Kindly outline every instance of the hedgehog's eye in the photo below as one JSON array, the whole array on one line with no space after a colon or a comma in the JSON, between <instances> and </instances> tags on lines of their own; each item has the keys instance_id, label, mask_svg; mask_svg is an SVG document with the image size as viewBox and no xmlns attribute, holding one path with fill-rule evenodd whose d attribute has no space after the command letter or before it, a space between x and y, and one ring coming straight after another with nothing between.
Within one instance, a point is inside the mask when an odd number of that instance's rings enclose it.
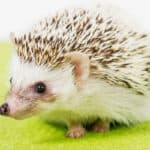
<instances>
[{"instance_id":1,"label":"hedgehog's eye","mask_svg":"<svg viewBox=\"0 0 150 150\"><path fill-rule=\"evenodd\" d=\"M45 92L46 90L46 85L44 83L40 82L36 84L35 87L35 92L41 94Z\"/></svg>"},{"instance_id":2,"label":"hedgehog's eye","mask_svg":"<svg viewBox=\"0 0 150 150\"><path fill-rule=\"evenodd\" d=\"M13 78L11 77L9 81L11 84L13 79Z\"/></svg>"}]
</instances>

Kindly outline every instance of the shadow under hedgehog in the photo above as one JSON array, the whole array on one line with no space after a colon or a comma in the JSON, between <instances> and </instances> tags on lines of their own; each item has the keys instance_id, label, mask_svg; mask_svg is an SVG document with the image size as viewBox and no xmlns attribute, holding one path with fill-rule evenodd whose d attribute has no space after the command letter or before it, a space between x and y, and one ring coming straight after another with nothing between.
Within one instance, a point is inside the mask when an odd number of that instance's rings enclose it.
<instances>
[{"instance_id":1,"label":"shadow under hedgehog","mask_svg":"<svg viewBox=\"0 0 150 150\"><path fill-rule=\"evenodd\" d=\"M68 128L67 136L74 138L80 137L85 134L85 130L84 125L88 124L92 124L91 128L93 131L102 132L108 131L110 127L110 123L114 121L128 125L134 123L150 120L150 38L149 33L144 32L132 27L121 18L116 17L118 14L111 13L102 5L91 8L76 8L59 11L54 15L43 19L28 32L20 36L10 35L14 46L14 50L13 57L10 69L10 80L11 86L7 96L6 101L0 108L0 114L18 119L22 119L31 116L43 113L46 118L53 122L57 122L64 123Z\"/></svg>"}]
</instances>

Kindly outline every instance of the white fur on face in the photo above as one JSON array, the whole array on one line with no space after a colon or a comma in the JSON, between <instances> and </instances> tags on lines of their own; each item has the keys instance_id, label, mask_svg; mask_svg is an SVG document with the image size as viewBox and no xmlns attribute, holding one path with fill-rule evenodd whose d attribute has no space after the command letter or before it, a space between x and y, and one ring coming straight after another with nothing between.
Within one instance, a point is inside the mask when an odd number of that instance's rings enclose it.
<instances>
[{"instance_id":1,"label":"white fur on face","mask_svg":"<svg viewBox=\"0 0 150 150\"><path fill-rule=\"evenodd\" d=\"M43 81L48 82L51 84L53 92L56 93L64 94L69 92L73 89L75 88L72 73L72 68L71 66L67 66L64 68L59 69L55 70L52 70L44 66L45 65L38 66L33 63L21 62L19 58L16 54L14 54L11 65L10 76L11 78L12 76L12 83L16 85L15 86L19 88L20 87L26 88L31 85L37 82L41 82Z\"/></svg>"},{"instance_id":2,"label":"white fur on face","mask_svg":"<svg viewBox=\"0 0 150 150\"><path fill-rule=\"evenodd\" d=\"M49 79L49 70L44 67L45 66L40 66L40 67L35 65L34 63L25 63L20 61L19 57L15 54L14 54L11 65L10 75L12 78L12 82L13 80L14 84L18 86L21 85L27 86L28 85L38 81L47 80Z\"/></svg>"},{"instance_id":3,"label":"white fur on face","mask_svg":"<svg viewBox=\"0 0 150 150\"><path fill-rule=\"evenodd\" d=\"M52 103L54 98L58 100L58 99L62 99L67 98L70 94L71 93L76 90L74 83L74 79L72 73L72 67L68 66L58 69L51 70L45 66L38 66L33 63L21 62L19 58L15 53L11 64L10 76L12 80L11 88L8 94L6 101L8 103L9 107L10 110L9 115L15 118L24 118L25 116L29 116L37 113L42 111L43 110L40 106L44 103L46 102ZM40 95L34 90L35 86L38 82L43 82L46 86L46 92Z\"/></svg>"}]
</instances>

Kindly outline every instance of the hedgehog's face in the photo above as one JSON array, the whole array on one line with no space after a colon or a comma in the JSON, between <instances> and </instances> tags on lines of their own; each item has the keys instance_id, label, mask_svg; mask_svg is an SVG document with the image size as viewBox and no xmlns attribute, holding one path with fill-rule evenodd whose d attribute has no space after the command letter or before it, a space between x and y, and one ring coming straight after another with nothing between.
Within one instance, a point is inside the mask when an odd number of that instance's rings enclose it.
<instances>
[{"instance_id":1,"label":"hedgehog's face","mask_svg":"<svg viewBox=\"0 0 150 150\"><path fill-rule=\"evenodd\" d=\"M65 101L70 98L70 94L74 93L78 89L82 88L82 86L88 78L89 74L89 67L90 65L88 56L79 52L71 52L67 54L63 54L64 65L58 66L54 68L46 67L46 65L39 65L37 64L47 63L51 66L54 66L48 61L52 59L47 56L54 54L49 50L49 51L41 49L40 55L34 48L30 48L26 45L26 41L18 40L12 36L12 40L16 49L12 63L10 76L11 87L8 93L5 104L0 107L0 114L10 116L19 119L39 113L39 112L48 111L52 108L52 109L57 108L57 104L63 104L59 101ZM35 44L37 48L37 41L29 44ZM55 61L60 61L60 59L56 59L56 56L54 56ZM57 57L62 55L61 53L57 53ZM32 41L30 35L29 37L30 41ZM20 47L21 42L23 45ZM24 56L22 59L21 55ZM47 60L43 62L42 60ZM31 58L33 59L28 59Z\"/></svg>"},{"instance_id":2,"label":"hedgehog's face","mask_svg":"<svg viewBox=\"0 0 150 150\"><path fill-rule=\"evenodd\" d=\"M33 115L38 113L42 111L40 107L40 104L43 102L47 103L51 103L55 100L55 96L51 88L50 82L49 84L48 81L41 81L33 83L30 84L25 86L19 85L19 86L16 84L14 79L13 78L9 81L11 82L11 87L6 100L5 106L6 108L6 104L8 105L5 111L6 111L6 114L17 119L19 119Z\"/></svg>"},{"instance_id":3,"label":"hedgehog's face","mask_svg":"<svg viewBox=\"0 0 150 150\"><path fill-rule=\"evenodd\" d=\"M12 61L11 74L11 80L10 78L11 87L9 91L6 99L6 103L0 107L0 113L4 115L7 115L17 119L21 119L30 116L34 114L38 114L40 112L45 111L45 108L43 108L44 104L49 105L49 109L55 104L56 104L60 97L67 95L67 93L71 93L69 92L73 87L73 83L71 75L71 69L69 73L69 70L65 71L65 69L53 70L48 69L43 66L36 66L35 64L29 63L21 63L19 59L15 56L13 63Z\"/></svg>"}]
</instances>

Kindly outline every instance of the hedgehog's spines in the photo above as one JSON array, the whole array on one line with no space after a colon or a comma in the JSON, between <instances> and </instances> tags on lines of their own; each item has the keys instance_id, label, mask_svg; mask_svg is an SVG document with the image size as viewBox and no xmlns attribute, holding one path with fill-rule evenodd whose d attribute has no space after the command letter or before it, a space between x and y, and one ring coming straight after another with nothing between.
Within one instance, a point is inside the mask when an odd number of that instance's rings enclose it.
<instances>
[{"instance_id":1,"label":"hedgehog's spines","mask_svg":"<svg viewBox=\"0 0 150 150\"><path fill-rule=\"evenodd\" d=\"M149 50L150 46L149 42L150 42L149 34L143 33L138 32L133 29L127 27L127 25L121 24L114 19L114 17L106 15L100 8L95 11L91 11L87 9L83 9L67 10L58 13L52 17L43 19L40 23L36 25L31 32L27 33L22 36L18 38L14 38L14 42L16 46L17 53L23 62L24 61L34 62L38 65L45 65L51 68L58 67L65 62L64 54L71 52L76 51L87 54L90 58L91 66L91 76L101 78L105 80L111 84L124 86L129 88L129 84L133 88L137 90L142 92L148 88L144 80L150 78L149 65L150 59L149 61L150 54ZM143 88L139 87L140 84L143 84ZM136 79L134 76L135 72L137 77ZM142 76L143 73L146 76Z\"/></svg>"}]
</instances>

